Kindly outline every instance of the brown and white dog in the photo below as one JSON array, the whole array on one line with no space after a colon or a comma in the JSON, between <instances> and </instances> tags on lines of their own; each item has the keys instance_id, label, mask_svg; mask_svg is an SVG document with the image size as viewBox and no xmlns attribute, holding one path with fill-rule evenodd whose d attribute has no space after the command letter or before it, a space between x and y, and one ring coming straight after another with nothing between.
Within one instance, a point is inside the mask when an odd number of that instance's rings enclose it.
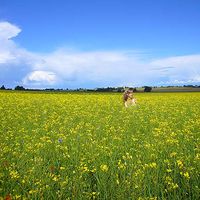
<instances>
[{"instance_id":1,"label":"brown and white dog","mask_svg":"<svg viewBox=\"0 0 200 200\"><path fill-rule=\"evenodd\" d=\"M136 105L136 100L134 96L133 98L133 91L131 90L126 90L123 95L123 100L125 107L133 106Z\"/></svg>"}]
</instances>

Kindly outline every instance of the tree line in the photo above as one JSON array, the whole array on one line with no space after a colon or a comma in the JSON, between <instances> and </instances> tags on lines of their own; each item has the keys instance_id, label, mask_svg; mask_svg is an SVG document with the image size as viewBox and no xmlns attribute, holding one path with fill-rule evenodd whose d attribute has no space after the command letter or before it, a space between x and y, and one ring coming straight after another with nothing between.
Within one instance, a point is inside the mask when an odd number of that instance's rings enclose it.
<instances>
[{"instance_id":1,"label":"tree line","mask_svg":"<svg viewBox=\"0 0 200 200\"><path fill-rule=\"evenodd\" d=\"M17 85L14 89L15 90L22 91L26 91L24 90L29 91L77 91L88 92L86 91L93 92L91 91L98 92L123 92L128 88L134 91L135 92L137 92L137 89L136 88L124 87L106 87L91 89L82 88L72 89L56 89L52 88L40 89L27 89L22 86ZM150 92L152 89L152 87L146 86L144 86L144 92ZM12 88L6 88L3 84L0 88L0 90L12 90Z\"/></svg>"},{"instance_id":2,"label":"tree line","mask_svg":"<svg viewBox=\"0 0 200 200\"><path fill-rule=\"evenodd\" d=\"M25 88L22 86L18 85L13 89L19 91L55 91L66 92L66 91L70 92L74 91L75 92L123 92L128 88L134 91L135 92L143 91L144 92L151 92L152 90L152 88L157 88L157 86L152 87L150 86L143 86L142 89L144 90L138 90L137 88L123 87L103 87L92 89L81 88L73 89L67 89L69 88L63 89L48 88L44 89L31 89ZM182 86L177 86L180 87L199 88L200 88L200 85L184 85ZM3 84L0 88L0 90L13 90L12 88L6 88ZM160 88L165 87L178 87L176 86L160 86Z\"/></svg>"}]
</instances>

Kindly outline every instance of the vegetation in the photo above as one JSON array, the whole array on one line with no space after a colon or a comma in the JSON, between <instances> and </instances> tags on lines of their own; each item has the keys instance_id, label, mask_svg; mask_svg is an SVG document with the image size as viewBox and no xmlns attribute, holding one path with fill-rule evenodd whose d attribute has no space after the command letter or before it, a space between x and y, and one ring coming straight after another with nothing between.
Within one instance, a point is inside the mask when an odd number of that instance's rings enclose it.
<instances>
[{"instance_id":1,"label":"vegetation","mask_svg":"<svg viewBox=\"0 0 200 200\"><path fill-rule=\"evenodd\" d=\"M2 85L0 89L1 90L5 90L6 89L4 85Z\"/></svg>"},{"instance_id":2,"label":"vegetation","mask_svg":"<svg viewBox=\"0 0 200 200\"><path fill-rule=\"evenodd\" d=\"M200 167L200 122L199 118L200 114L200 93L135 93L139 104L135 107L123 108L121 93L51 93L13 92L0 92L0 139L1 143L0 160L0 197L7 199L141 199L198 199L200 192L200 179L199 175Z\"/></svg>"},{"instance_id":3,"label":"vegetation","mask_svg":"<svg viewBox=\"0 0 200 200\"><path fill-rule=\"evenodd\" d=\"M144 88L144 92L151 92L152 91L152 87L146 86Z\"/></svg>"},{"instance_id":4,"label":"vegetation","mask_svg":"<svg viewBox=\"0 0 200 200\"><path fill-rule=\"evenodd\" d=\"M24 90L26 89L22 86L17 86L16 85L15 90Z\"/></svg>"},{"instance_id":5,"label":"vegetation","mask_svg":"<svg viewBox=\"0 0 200 200\"><path fill-rule=\"evenodd\" d=\"M34 91L38 91L57 92L124 92L125 90L125 89L129 88L135 92L193 92L195 91L200 92L200 86L196 85L192 85L174 86L153 86L155 87L149 86L137 87L133 88L127 87L105 87L90 89L85 88L69 89L68 88L64 89L63 88L59 89L51 88L41 89L35 88L37 89L24 88L24 86L19 86L19 85L15 87L14 90L19 90ZM1 90L12 90L12 88L6 88L3 84L0 89Z\"/></svg>"}]
</instances>

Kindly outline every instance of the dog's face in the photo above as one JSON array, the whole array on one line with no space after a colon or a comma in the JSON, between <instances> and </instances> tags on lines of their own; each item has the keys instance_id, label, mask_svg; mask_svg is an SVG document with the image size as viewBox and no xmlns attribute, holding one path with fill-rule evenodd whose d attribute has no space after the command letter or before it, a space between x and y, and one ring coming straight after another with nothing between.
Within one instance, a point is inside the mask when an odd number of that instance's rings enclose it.
<instances>
[{"instance_id":1,"label":"dog's face","mask_svg":"<svg viewBox=\"0 0 200 200\"><path fill-rule=\"evenodd\" d=\"M125 92L123 96L123 100L126 101L127 101L129 97L129 93L127 92Z\"/></svg>"}]
</instances>

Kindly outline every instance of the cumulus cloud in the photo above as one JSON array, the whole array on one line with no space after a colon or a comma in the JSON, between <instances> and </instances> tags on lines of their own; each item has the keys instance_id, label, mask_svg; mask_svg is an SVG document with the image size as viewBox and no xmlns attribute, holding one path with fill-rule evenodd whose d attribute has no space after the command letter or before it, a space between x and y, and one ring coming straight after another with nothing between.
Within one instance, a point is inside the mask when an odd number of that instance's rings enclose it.
<instances>
[{"instance_id":1,"label":"cumulus cloud","mask_svg":"<svg viewBox=\"0 0 200 200\"><path fill-rule=\"evenodd\" d=\"M0 22L0 64L3 63L5 63L9 61L14 59L14 57L11 52L14 47L15 49L15 45L13 41L9 39L11 39L13 37L17 36L21 30L17 27L7 22Z\"/></svg>"},{"instance_id":2,"label":"cumulus cloud","mask_svg":"<svg viewBox=\"0 0 200 200\"><path fill-rule=\"evenodd\" d=\"M38 85L52 85L56 83L57 79L56 74L52 72L46 71L34 71L32 72L25 77L22 82L23 82L24 86L25 85L29 84L37 86Z\"/></svg>"},{"instance_id":3,"label":"cumulus cloud","mask_svg":"<svg viewBox=\"0 0 200 200\"><path fill-rule=\"evenodd\" d=\"M35 63L37 63L40 58L37 54L30 52L27 50L23 48L18 46L13 40L13 38L17 36L21 31L21 29L15 25L12 24L8 22L0 22L0 84L5 84L11 87L15 86L17 84L22 84L22 81L23 77L27 75L32 69Z\"/></svg>"},{"instance_id":4,"label":"cumulus cloud","mask_svg":"<svg viewBox=\"0 0 200 200\"><path fill-rule=\"evenodd\" d=\"M157 85L160 84L175 84L200 83L200 55L195 55L177 56L158 59L154 58L149 61L143 53L135 51L89 51L85 52L79 51L74 51L63 48L61 48L53 52L43 54L31 52L17 45L12 39L12 38L17 36L21 31L21 29L15 25L7 22L0 22L0 84L10 84L13 86L17 84L22 84L26 87L36 87L41 88L49 86L67 88L88 87L125 86Z\"/></svg>"},{"instance_id":5,"label":"cumulus cloud","mask_svg":"<svg viewBox=\"0 0 200 200\"><path fill-rule=\"evenodd\" d=\"M0 40L7 40L17 36L21 31L21 29L20 28L16 26L11 24L12 23L6 22L0 22Z\"/></svg>"},{"instance_id":6,"label":"cumulus cloud","mask_svg":"<svg viewBox=\"0 0 200 200\"><path fill-rule=\"evenodd\" d=\"M163 76L167 77L167 81L161 81L162 84L166 83L167 84L183 84L196 83L196 84L200 83L199 76L200 78L200 55L187 55L185 56L180 56L158 59L152 62L151 61L151 65L155 67L154 68L153 70L158 69L156 70L160 71L161 76Z\"/></svg>"},{"instance_id":7,"label":"cumulus cloud","mask_svg":"<svg viewBox=\"0 0 200 200\"><path fill-rule=\"evenodd\" d=\"M83 52L72 52L62 49L47 55L43 57L44 61L35 65L35 70L47 70L54 71L63 81L70 82L78 82L82 84L86 83L88 81L93 82L94 84L111 85L122 84L127 78L129 82L139 76L142 78L142 74L139 69L143 64L138 59L134 57L134 55L130 56L130 51L129 56L127 52L106 51L102 52L103 51Z\"/></svg>"}]
</instances>

